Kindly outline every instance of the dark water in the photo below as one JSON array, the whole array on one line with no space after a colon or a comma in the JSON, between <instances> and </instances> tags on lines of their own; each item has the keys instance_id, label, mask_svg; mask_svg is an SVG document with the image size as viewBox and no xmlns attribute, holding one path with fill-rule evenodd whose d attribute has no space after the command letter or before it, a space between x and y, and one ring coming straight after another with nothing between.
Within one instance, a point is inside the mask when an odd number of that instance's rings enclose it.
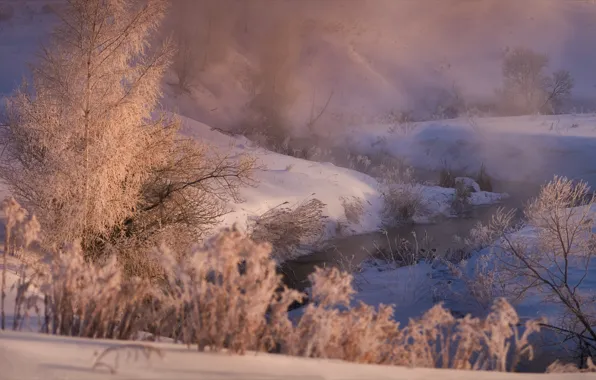
<instances>
[{"instance_id":1,"label":"dark water","mask_svg":"<svg viewBox=\"0 0 596 380\"><path fill-rule=\"evenodd\" d=\"M518 210L518 216L521 216L521 210L527 201L538 194L541 184L535 184L511 182L498 182L493 185L495 192L507 192L511 197L501 203L487 206L479 206L472 209L462 217L456 218L445 218L432 224L405 225L388 230L386 234L377 232L340 238L330 242L320 251L284 263L281 268L286 284L295 289L303 290L309 285L308 276L318 267L337 267L343 270L349 271L367 258L378 249L394 243L396 239L406 239L415 245L415 240L421 241L428 237L431 247L441 251L460 248L460 244L454 241L455 236L466 237L474 226L479 222L487 224L499 207Z\"/></svg>"}]
</instances>

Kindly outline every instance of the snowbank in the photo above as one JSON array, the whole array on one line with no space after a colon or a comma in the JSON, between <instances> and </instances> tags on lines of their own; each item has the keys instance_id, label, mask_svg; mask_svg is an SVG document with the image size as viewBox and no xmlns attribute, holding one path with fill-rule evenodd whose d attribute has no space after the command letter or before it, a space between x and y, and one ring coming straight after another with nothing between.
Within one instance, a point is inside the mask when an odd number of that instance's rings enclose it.
<instances>
[{"instance_id":1,"label":"snowbank","mask_svg":"<svg viewBox=\"0 0 596 380\"><path fill-rule=\"evenodd\" d=\"M194 120L182 117L182 133L232 155L244 153L256 156L263 167L255 173L257 187L246 187L241 190L241 196L244 202L230 205L232 212L224 217L221 226L229 226L235 223L242 228L246 228L248 220L286 202L291 206L310 199L317 198L325 204L324 214L327 218L326 240L338 236L338 222L347 227L341 230L344 236L377 231L382 224L383 188L375 179L365 174L328 163L320 163L278 154L259 147L243 137L227 135ZM421 192L426 212L414 219L418 222L425 222L437 216L452 216L451 203L455 194L455 189L428 186L420 186L415 190ZM346 217L342 200L350 200L356 198L362 201L363 213L358 224L351 222ZM483 205L499 202L508 195L485 192L476 192L471 194L470 203L474 205Z\"/></svg>"},{"instance_id":2,"label":"snowbank","mask_svg":"<svg viewBox=\"0 0 596 380\"><path fill-rule=\"evenodd\" d=\"M147 343L151 346L158 348L163 354L163 359L154 354L148 362L141 354L137 360L133 360L134 354L128 357L132 350L120 350L120 360L115 374L111 374L104 368L91 369L96 357L109 347L124 346L128 342L79 339L18 332L0 332L0 379L57 379L74 378L82 380L101 379L217 379L225 380L272 379L282 378L300 380L364 379L415 380L440 378L446 380L480 380L523 379L527 380L572 379L577 380L594 378L588 374L536 374L506 374L495 372L483 372L409 368L358 364L343 362L249 353L245 356L229 356L225 354L201 353L183 346L165 343ZM111 366L115 366L115 353L111 353L101 361Z\"/></svg>"}]
</instances>

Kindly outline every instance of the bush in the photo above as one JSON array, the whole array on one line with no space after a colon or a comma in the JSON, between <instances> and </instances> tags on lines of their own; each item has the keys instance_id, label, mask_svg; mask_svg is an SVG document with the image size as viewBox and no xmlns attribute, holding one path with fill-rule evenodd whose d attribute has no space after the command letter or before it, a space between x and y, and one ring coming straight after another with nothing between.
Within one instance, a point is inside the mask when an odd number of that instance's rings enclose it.
<instances>
[{"instance_id":1,"label":"bush","mask_svg":"<svg viewBox=\"0 0 596 380\"><path fill-rule=\"evenodd\" d=\"M264 213L251 222L249 227L251 238L257 242L266 242L271 243L274 257L280 261L291 259L308 249L321 240L325 231L325 225L326 217L322 214L325 204L317 199L314 199L297 204L294 208L286 207L287 202Z\"/></svg>"},{"instance_id":2,"label":"bush","mask_svg":"<svg viewBox=\"0 0 596 380\"><path fill-rule=\"evenodd\" d=\"M388 235L387 231L383 231L386 237L386 245L380 246L375 244L375 250L372 254L373 258L390 265L392 268L396 268L414 265L422 261L432 262L439 257L436 249L432 247L432 238L426 234L419 242L417 235L413 233L414 243L406 239L398 237L394 239L392 243Z\"/></svg>"},{"instance_id":3,"label":"bush","mask_svg":"<svg viewBox=\"0 0 596 380\"><path fill-rule=\"evenodd\" d=\"M387 131L391 134L397 133L401 135L407 136L411 135L418 125L414 117L411 112L403 111L405 112L399 112L391 111L382 121L391 125Z\"/></svg>"},{"instance_id":4,"label":"bush","mask_svg":"<svg viewBox=\"0 0 596 380\"><path fill-rule=\"evenodd\" d=\"M23 270L16 291L17 298L15 304L13 328L20 329L32 310L43 310L41 330L46 333L94 338L131 339L141 330L147 328L151 310L145 301L153 294L151 285L147 281L141 280L130 281L123 278L121 270L114 257L105 265L97 266L84 260L80 247L75 244L53 253L46 258L39 256L29 249L39 238L40 229L35 217L26 218L27 212L12 198L3 202L3 210L7 218L5 247L17 247L26 254L25 262L30 262L29 270ZM39 306L40 295L38 289L43 293L43 308ZM2 302L2 326L4 329L4 302ZM3 296L5 291L3 280L2 289Z\"/></svg>"},{"instance_id":5,"label":"bush","mask_svg":"<svg viewBox=\"0 0 596 380\"><path fill-rule=\"evenodd\" d=\"M288 317L288 306L302 298L300 294L283 287L271 254L270 244L257 244L238 231L228 229L215 236L204 245L185 255L173 252L165 247L155 250L154 254L163 270L164 280L157 288L145 281L122 277L113 264L100 268L84 262L79 250L57 252L40 262L39 276L17 291L17 308L34 300L32 286L37 284L44 297L44 330L52 334L129 339L144 331L151 331L159 337L164 334L190 346L217 351L224 349L241 354L249 350L277 352L290 355L346 360L354 362L408 366L507 371L515 370L519 358L524 355L533 356L528 337L538 330L538 321L526 321L523 334L518 333L519 317L505 299L495 301L486 319L467 317L458 320L439 304L401 329L393 319L392 306L381 305L378 311L366 304L352 305L353 288L351 275L334 268L324 270L318 267L310 278L312 285L312 300L294 325ZM36 230L16 202L7 202L5 207L10 225L24 224L25 228L16 228L29 243L36 238Z\"/></svg>"},{"instance_id":6,"label":"bush","mask_svg":"<svg viewBox=\"0 0 596 380\"><path fill-rule=\"evenodd\" d=\"M362 199L356 197L352 197L349 199L343 197L340 199L342 205L344 209L344 213L347 221L353 224L359 224L364 210Z\"/></svg>"},{"instance_id":7,"label":"bush","mask_svg":"<svg viewBox=\"0 0 596 380\"><path fill-rule=\"evenodd\" d=\"M421 188L416 185L397 185L388 187L383 193L384 206L383 207L383 213L384 223L389 226L394 226L399 225L405 222L410 222L414 216L420 214L425 210L424 203L424 198L421 193Z\"/></svg>"},{"instance_id":8,"label":"bush","mask_svg":"<svg viewBox=\"0 0 596 380\"><path fill-rule=\"evenodd\" d=\"M471 192L468 186L461 182L455 186L455 190L454 197L451 204L452 208L456 213L456 214L460 214L466 211L470 205Z\"/></svg>"},{"instance_id":9,"label":"bush","mask_svg":"<svg viewBox=\"0 0 596 380\"><path fill-rule=\"evenodd\" d=\"M524 332L521 337L517 331L518 317L513 308L503 299L496 300L485 320L468 317L457 319L441 305L435 306L418 319L412 320L401 330L392 318L393 310L391 306L381 305L378 311L363 303L350 307L354 291L351 285L351 276L334 268L325 270L318 268L311 278L313 285L313 302L307 306L296 327L284 342L282 352L292 355L348 360L361 363L384 364L419 367L511 371L515 370L518 361L524 354L532 358L533 352L527 337L539 330L538 321L526 322Z\"/></svg>"},{"instance_id":10,"label":"bush","mask_svg":"<svg viewBox=\"0 0 596 380\"><path fill-rule=\"evenodd\" d=\"M212 350L220 350L225 348L237 353L243 353L247 350L259 351L272 349L279 339L277 329L289 329L291 325L287 317L287 311L290 304L301 299L298 292L288 290L278 291L281 286L281 276L276 273L276 263L270 258L271 248L270 244L257 244L238 231L226 230L211 239L204 246L194 251L182 260L175 260L176 255L166 248L160 248L159 255L163 260L168 284L164 307L170 310L170 324L163 324L162 331L172 333L175 339L189 345L197 345L201 351L208 347Z\"/></svg>"}]
</instances>

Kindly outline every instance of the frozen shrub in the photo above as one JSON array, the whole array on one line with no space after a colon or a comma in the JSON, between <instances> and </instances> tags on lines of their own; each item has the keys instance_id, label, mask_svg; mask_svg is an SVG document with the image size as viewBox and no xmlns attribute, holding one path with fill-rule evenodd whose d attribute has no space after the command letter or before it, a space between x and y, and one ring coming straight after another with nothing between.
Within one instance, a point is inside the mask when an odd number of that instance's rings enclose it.
<instances>
[{"instance_id":1,"label":"frozen shrub","mask_svg":"<svg viewBox=\"0 0 596 380\"><path fill-rule=\"evenodd\" d=\"M2 209L6 217L5 228L5 235L0 290L0 329L6 329L6 312L5 308L6 290L6 276L8 268L8 255L15 255L16 251L23 251L14 243L19 240L27 247L31 245L37 238L39 231L39 225L35 217L28 219L26 211L12 198L3 200ZM24 290L27 285L25 285L26 279L22 278L18 283L16 306L14 321L14 326L17 326L19 322L19 314L20 300L23 296Z\"/></svg>"},{"instance_id":2,"label":"frozen shrub","mask_svg":"<svg viewBox=\"0 0 596 380\"><path fill-rule=\"evenodd\" d=\"M407 136L411 135L417 126L415 119L412 114L412 112L397 112L391 111L382 121L390 124L388 131L391 135L396 133Z\"/></svg>"},{"instance_id":3,"label":"frozen shrub","mask_svg":"<svg viewBox=\"0 0 596 380\"><path fill-rule=\"evenodd\" d=\"M379 182L386 186L397 184L415 184L414 172L413 168L409 166L401 159L393 156L383 151L379 151L373 156L369 158L365 156L368 160L367 173L379 180Z\"/></svg>"},{"instance_id":4,"label":"frozen shrub","mask_svg":"<svg viewBox=\"0 0 596 380\"><path fill-rule=\"evenodd\" d=\"M349 154L348 156L348 160L350 169L362 172L363 173L368 173L369 170L372 163L371 159L368 156L364 155L353 155Z\"/></svg>"},{"instance_id":5,"label":"frozen shrub","mask_svg":"<svg viewBox=\"0 0 596 380\"><path fill-rule=\"evenodd\" d=\"M539 330L539 320L526 321L523 333L520 337L517 326L520 322L518 315L508 302L502 298L496 300L492 306L491 311L484 320L467 316L462 319L457 319L440 305L434 307L427 312L418 320L412 321L404 328L404 350L408 353L410 365L421 367L508 371L514 371L520 359L524 356L533 357L533 350L528 340L529 336Z\"/></svg>"},{"instance_id":6,"label":"frozen shrub","mask_svg":"<svg viewBox=\"0 0 596 380\"><path fill-rule=\"evenodd\" d=\"M351 285L351 276L334 268L325 270L318 268L311 278L313 285L313 302L307 306L295 329L291 338L283 347L282 352L293 355L349 360L362 363L385 364L420 367L509 371L514 371L520 359L525 356L532 358L533 351L527 337L539 330L538 321L527 321L522 335L518 330L519 319L514 309L503 298L495 301L488 316L484 319L468 317L457 319L441 305L435 306L418 319L412 320L402 329L392 318L394 308L381 304L378 311L363 303L350 307L354 291Z\"/></svg>"},{"instance_id":7,"label":"frozen shrub","mask_svg":"<svg viewBox=\"0 0 596 380\"><path fill-rule=\"evenodd\" d=\"M467 185L462 182L458 182L455 187L455 191L451 205L456 214L460 214L465 212L469 208L470 204L471 191Z\"/></svg>"},{"instance_id":8,"label":"frozen shrub","mask_svg":"<svg viewBox=\"0 0 596 380\"><path fill-rule=\"evenodd\" d=\"M287 207L285 203L269 210L252 221L249 227L251 231L251 238L258 242L267 242L271 243L274 257L280 261L284 261L293 258L305 249L311 247L322 239L325 229L325 223L326 217L323 215L324 203L317 199L301 202L293 208Z\"/></svg>"},{"instance_id":9,"label":"frozen shrub","mask_svg":"<svg viewBox=\"0 0 596 380\"><path fill-rule=\"evenodd\" d=\"M554 321L549 327L563 334L566 340L576 340L579 353L584 358L596 356L596 350L592 344L596 339L596 308L593 301L596 295L586 282L589 277L596 251L596 241L592 230L593 222L592 210L595 200L592 195L586 202L589 187L582 182L576 184L571 180L556 176L553 181L543 187L536 199L529 203L524 212L529 224L536 230L536 235L533 239L523 235L512 235L512 215L493 220L488 226L492 235L498 239L493 251L509 279L511 297L520 297L531 289L563 309L561 317Z\"/></svg>"},{"instance_id":10,"label":"frozen shrub","mask_svg":"<svg viewBox=\"0 0 596 380\"><path fill-rule=\"evenodd\" d=\"M136 279L125 279L114 258L101 267L91 263L85 262L78 247L74 246L55 253L48 268L48 273L41 280L41 288L45 296L45 309L43 330L53 334L99 338L130 339L147 327L151 320L150 311L145 302L152 296L152 288L147 281Z\"/></svg>"},{"instance_id":11,"label":"frozen shrub","mask_svg":"<svg viewBox=\"0 0 596 380\"><path fill-rule=\"evenodd\" d=\"M437 250L432 247L433 240L427 233L419 240L415 232L412 232L413 242L404 238L398 236L392 240L390 239L387 231L383 231L386 238L386 242L383 246L375 244L375 250L372 254L372 257L390 265L395 268L414 265L422 261L431 262L435 260L438 256Z\"/></svg>"},{"instance_id":12,"label":"frozen shrub","mask_svg":"<svg viewBox=\"0 0 596 380\"><path fill-rule=\"evenodd\" d=\"M563 363L557 360L553 364L549 365L546 372L549 373L585 373L596 372L596 366L589 357L586 361L586 365L585 368L579 368L575 365L571 363Z\"/></svg>"},{"instance_id":13,"label":"frozen shrub","mask_svg":"<svg viewBox=\"0 0 596 380\"><path fill-rule=\"evenodd\" d=\"M268 243L256 243L238 231L226 230L213 237L201 248L195 250L189 255L179 261L166 247L159 249L159 257L163 258L163 265L167 270L167 290L164 302L164 307L172 310L171 326L164 325L165 331L171 331L175 339L189 345L197 345L201 351L207 347L213 350L229 349L234 352L242 353L248 350L270 349L277 342L276 329L289 329L291 325L287 319L287 309L292 302L301 299L296 291L277 291L281 284L281 276L276 273L276 263L270 258L271 248Z\"/></svg>"},{"instance_id":14,"label":"frozen shrub","mask_svg":"<svg viewBox=\"0 0 596 380\"><path fill-rule=\"evenodd\" d=\"M424 199L421 193L421 188L417 185L395 185L387 187L383 194L384 205L383 212L384 223L389 226L396 225L406 222L410 222L414 216L420 214L425 210L424 203Z\"/></svg>"},{"instance_id":15,"label":"frozen shrub","mask_svg":"<svg viewBox=\"0 0 596 380\"><path fill-rule=\"evenodd\" d=\"M84 261L76 245L70 250L57 251L41 263L34 280L44 298L43 330L55 334L102 338L132 339L141 331L151 331L158 336L165 334L189 346L218 351L223 349L242 354L249 350L272 351L301 356L338 359L363 363L506 371L515 370L517 360L524 355L533 355L527 339L538 328L537 321L528 321L521 336L516 327L521 323L513 309L503 298L496 301L485 319L470 318L456 319L439 304L402 329L393 319L393 307L382 305L378 309L362 303L353 306L352 276L337 269L318 269L311 275L312 301L294 325L288 318L288 306L302 297L299 293L281 286L281 277L276 272L276 263L271 258L271 246L266 243L257 243L235 229L226 229L184 256L163 247L155 250L154 255L163 270L163 282L156 287L146 281L124 278L113 261L102 267ZM15 221L29 223L17 203L6 203ZM34 224L19 230L25 242L35 239L38 230Z\"/></svg>"},{"instance_id":16,"label":"frozen shrub","mask_svg":"<svg viewBox=\"0 0 596 380\"><path fill-rule=\"evenodd\" d=\"M456 278L462 281L465 289L464 294L457 294L460 300L474 311L482 313L486 312L497 298L510 296L510 292L507 291L506 280L503 271L490 260L490 256L482 255L476 261L471 274L465 273L465 268L468 264L468 261L462 261L459 266L447 261L447 265Z\"/></svg>"},{"instance_id":17,"label":"frozen shrub","mask_svg":"<svg viewBox=\"0 0 596 380\"><path fill-rule=\"evenodd\" d=\"M353 308L349 308L354 291L351 284L352 278L350 274L340 272L337 268L325 269L317 268L315 273L311 275L313 302L308 305L292 333L291 337L282 346L282 353L293 355L333 359L340 359L364 363L391 364L391 358L392 344L400 333L398 326L392 319L393 309L388 306L381 306L378 312L371 307L362 303Z\"/></svg>"},{"instance_id":18,"label":"frozen shrub","mask_svg":"<svg viewBox=\"0 0 596 380\"><path fill-rule=\"evenodd\" d=\"M344 213L347 221L353 224L359 224L364 210L362 199L355 197L347 198L343 197L340 199L342 205L344 209Z\"/></svg>"},{"instance_id":19,"label":"frozen shrub","mask_svg":"<svg viewBox=\"0 0 596 380\"><path fill-rule=\"evenodd\" d=\"M77 244L52 253L48 257L35 260L29 255L28 271L23 270L17 283L13 328L18 329L22 327L25 318L30 317L29 310L33 308L42 319L41 327L44 332L61 335L101 338L130 339L147 326L150 319L145 300L152 295L152 288L148 282L136 279L128 280L124 278L114 258L101 267L85 261ZM5 246L16 245L21 250L28 250L39 238L39 225L34 217L25 220L26 212L14 199L4 201L4 211L7 216L7 232ZM39 302L43 297L43 307Z\"/></svg>"},{"instance_id":20,"label":"frozen shrub","mask_svg":"<svg viewBox=\"0 0 596 380\"><path fill-rule=\"evenodd\" d=\"M180 138L168 156L148 179L142 189L142 197L135 212L126 219L122 228L115 230L105 244L97 246L97 251L104 256L115 254L128 275L152 278L160 273L153 259L144 254L154 247L163 244L178 252L186 252L189 247L209 235L228 211L227 202L231 201L240 202L239 190L241 186L253 186L252 173L257 164L255 158L246 154L222 153L212 151L204 144Z\"/></svg>"}]
</instances>

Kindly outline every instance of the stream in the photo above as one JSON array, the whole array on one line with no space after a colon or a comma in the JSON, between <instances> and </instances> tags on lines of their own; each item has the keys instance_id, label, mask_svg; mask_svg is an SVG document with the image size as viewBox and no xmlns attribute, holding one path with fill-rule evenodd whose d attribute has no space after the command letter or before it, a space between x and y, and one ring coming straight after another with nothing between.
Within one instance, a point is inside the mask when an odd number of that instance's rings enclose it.
<instances>
[{"instance_id":1,"label":"stream","mask_svg":"<svg viewBox=\"0 0 596 380\"><path fill-rule=\"evenodd\" d=\"M498 208L516 209L519 217L524 204L530 199L538 194L541 185L537 184L510 182L501 181L493 184L495 192L507 193L511 196L502 202L490 205L474 207L462 217L452 218L443 218L431 224L409 224L389 229L384 233L380 231L340 238L327 242L324 249L283 263L281 269L286 285L297 290L303 290L309 286L308 276L318 267L325 267L334 266L346 271L356 267L360 264L379 248L383 248L395 243L396 239L407 239L410 243L415 244L415 240L422 241L427 235L430 240L430 247L440 252L450 249L461 248L461 244L454 242L454 236L467 237L470 230L479 222L487 224Z\"/></svg>"},{"instance_id":2,"label":"stream","mask_svg":"<svg viewBox=\"0 0 596 380\"><path fill-rule=\"evenodd\" d=\"M467 237L470 231L478 222L488 223L498 208L517 209L517 219L523 216L522 211L525 204L539 193L541 184L506 182L493 183L495 192L508 193L510 197L498 204L474 207L465 217L451 218L444 218L432 224L412 224L390 229L386 233L376 232L340 238L329 242L325 249L284 263L281 268L284 282L289 287L302 291L310 286L308 276L318 267L326 267L333 266L345 271L350 271L354 269L371 255L378 247L387 246L389 240L393 245L396 239L403 238L413 242L415 235L420 242L427 234L431 240L430 247L440 252L449 249L457 249L459 244L454 241L454 236ZM519 372L532 372L543 373L548 365L556 359L561 358L562 352L555 350L546 349L538 352L533 360L522 360L518 368ZM289 309L299 308L310 301L306 299L304 303L295 303ZM553 336L547 332L543 332L538 339L545 339Z\"/></svg>"}]
</instances>

